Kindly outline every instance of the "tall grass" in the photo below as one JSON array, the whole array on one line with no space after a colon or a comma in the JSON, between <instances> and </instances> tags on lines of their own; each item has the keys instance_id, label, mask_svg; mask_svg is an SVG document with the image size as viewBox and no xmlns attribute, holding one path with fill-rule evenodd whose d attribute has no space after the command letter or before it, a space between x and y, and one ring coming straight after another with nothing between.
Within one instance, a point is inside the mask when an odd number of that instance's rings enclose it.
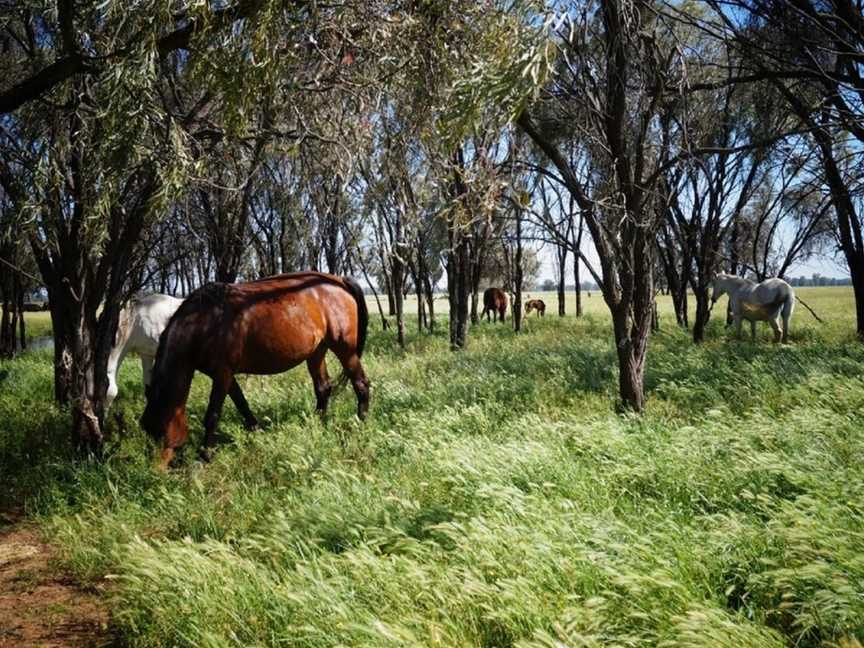
<instances>
[{"instance_id":1,"label":"tall grass","mask_svg":"<svg viewBox=\"0 0 864 648\"><path fill-rule=\"evenodd\" d=\"M805 297L831 324L821 327L799 311L789 346L732 341L714 321L706 344L697 348L665 318L664 330L652 340L648 413L641 417L615 414L615 364L608 321L598 308L583 318L532 318L518 337L504 326L480 325L465 353L449 353L445 333L411 338L404 353L380 330L371 335L365 364L373 382L372 415L363 426L353 418L353 397L347 390L335 399L326 425L316 420L311 385L302 369L277 377L245 377L242 384L257 415L268 422L266 430L248 434L228 404L222 426L235 440L208 466L194 460L209 386L198 377L190 398L191 425L198 433L176 469L163 476L150 470L150 444L134 423L143 406L138 366L128 361L121 374L118 407L126 422L100 463L77 459L65 445L65 415L50 405L51 354L34 354L2 365L7 377L0 388L0 498L22 502L61 549L65 565L81 578L113 580L110 608L118 633L132 645L461 646L835 646L864 637L864 349L851 338L851 292L816 292Z\"/></svg>"}]
</instances>

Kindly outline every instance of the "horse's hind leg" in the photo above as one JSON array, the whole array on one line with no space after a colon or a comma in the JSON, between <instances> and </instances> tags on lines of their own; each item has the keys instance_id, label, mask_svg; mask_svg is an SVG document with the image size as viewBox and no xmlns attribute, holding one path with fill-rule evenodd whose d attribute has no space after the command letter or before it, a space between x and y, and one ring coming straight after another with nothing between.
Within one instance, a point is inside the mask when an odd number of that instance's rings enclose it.
<instances>
[{"instance_id":1,"label":"horse's hind leg","mask_svg":"<svg viewBox=\"0 0 864 648\"><path fill-rule=\"evenodd\" d=\"M751 340L755 345L756 339L756 331L757 325L756 321L752 321L750 322L751 332Z\"/></svg>"},{"instance_id":2,"label":"horse's hind leg","mask_svg":"<svg viewBox=\"0 0 864 648\"><path fill-rule=\"evenodd\" d=\"M776 318L772 318L774 319L769 319L769 322L773 330L774 334L774 340L773 340L775 344L780 342L782 337L781 331Z\"/></svg>"},{"instance_id":3,"label":"horse's hind leg","mask_svg":"<svg viewBox=\"0 0 864 648\"><path fill-rule=\"evenodd\" d=\"M326 354L326 348L322 345L307 361L307 367L312 380L316 398L316 409L322 419L326 413L332 388L327 370L325 358Z\"/></svg>"},{"instance_id":4,"label":"horse's hind leg","mask_svg":"<svg viewBox=\"0 0 864 648\"><path fill-rule=\"evenodd\" d=\"M365 419L369 406L370 395L369 382L366 376L359 358L352 350L351 354L338 356L346 374L351 381L354 388L358 403L358 408L357 415L361 420Z\"/></svg>"},{"instance_id":5,"label":"horse's hind leg","mask_svg":"<svg viewBox=\"0 0 864 648\"><path fill-rule=\"evenodd\" d=\"M789 323L794 306L794 299L788 299L784 305L781 312L782 320L782 341L785 345L788 342Z\"/></svg>"},{"instance_id":6,"label":"horse's hind leg","mask_svg":"<svg viewBox=\"0 0 864 648\"><path fill-rule=\"evenodd\" d=\"M257 419L252 412L241 388L235 377L233 378L229 389L228 394L243 418L246 429L253 430L259 427Z\"/></svg>"}]
</instances>

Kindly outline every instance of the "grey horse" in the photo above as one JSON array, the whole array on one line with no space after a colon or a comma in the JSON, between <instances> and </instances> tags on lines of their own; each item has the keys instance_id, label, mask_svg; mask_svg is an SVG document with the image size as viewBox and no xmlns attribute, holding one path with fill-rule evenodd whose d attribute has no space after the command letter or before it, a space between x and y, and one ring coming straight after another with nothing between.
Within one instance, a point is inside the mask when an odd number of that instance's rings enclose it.
<instances>
[{"instance_id":1,"label":"grey horse","mask_svg":"<svg viewBox=\"0 0 864 648\"><path fill-rule=\"evenodd\" d=\"M751 325L751 335L754 342L756 338L756 321L768 321L774 332L774 342L788 343L788 329L795 302L795 295L791 286L780 278L773 278L757 283L751 280L721 273L713 281L712 307L723 294L729 294L729 305L736 329L736 336L740 339L742 319L748 320ZM779 321L782 319L782 334Z\"/></svg>"}]
</instances>

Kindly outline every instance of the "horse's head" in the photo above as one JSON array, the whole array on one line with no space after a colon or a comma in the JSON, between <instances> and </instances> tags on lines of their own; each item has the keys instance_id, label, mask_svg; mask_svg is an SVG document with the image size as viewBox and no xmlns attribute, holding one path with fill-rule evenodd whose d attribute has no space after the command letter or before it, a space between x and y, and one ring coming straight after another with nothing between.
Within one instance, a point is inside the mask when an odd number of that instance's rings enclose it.
<instances>
[{"instance_id":1,"label":"horse's head","mask_svg":"<svg viewBox=\"0 0 864 648\"><path fill-rule=\"evenodd\" d=\"M172 385L168 384L164 380L160 380L154 375L146 389L147 404L140 420L141 427L153 438L159 440L185 439L188 433L188 425L185 413L185 404L184 399L178 399L176 395L172 393Z\"/></svg>"},{"instance_id":2,"label":"horse's head","mask_svg":"<svg viewBox=\"0 0 864 648\"><path fill-rule=\"evenodd\" d=\"M729 276L723 273L718 273L712 283L713 290L711 300L712 304L716 303L721 296L727 291L726 282Z\"/></svg>"}]
</instances>

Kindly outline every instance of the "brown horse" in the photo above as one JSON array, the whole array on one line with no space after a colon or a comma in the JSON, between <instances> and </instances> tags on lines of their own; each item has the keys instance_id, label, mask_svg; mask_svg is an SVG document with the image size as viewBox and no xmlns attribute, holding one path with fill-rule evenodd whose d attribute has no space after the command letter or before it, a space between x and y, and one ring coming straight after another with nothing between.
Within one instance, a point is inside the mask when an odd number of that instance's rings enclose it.
<instances>
[{"instance_id":1,"label":"brown horse","mask_svg":"<svg viewBox=\"0 0 864 648\"><path fill-rule=\"evenodd\" d=\"M483 299L484 307L481 315L481 319L485 316L488 322L490 319L489 314L491 313L494 321L499 321L504 322L508 303L508 299L507 294L502 290L491 286L484 291Z\"/></svg>"},{"instance_id":2,"label":"brown horse","mask_svg":"<svg viewBox=\"0 0 864 648\"><path fill-rule=\"evenodd\" d=\"M545 317L545 311L546 307L544 301L540 299L530 299L525 304L525 314L528 315L533 310L537 311L538 316Z\"/></svg>"},{"instance_id":3,"label":"brown horse","mask_svg":"<svg viewBox=\"0 0 864 648\"><path fill-rule=\"evenodd\" d=\"M235 378L236 373L274 374L286 371L305 361L313 382L319 413L324 416L332 388L325 364L326 351L333 350L343 367L345 378L351 380L357 397L359 418L365 418L369 402L369 382L360 363L368 328L368 312L362 289L353 280L315 272L303 272L276 276L252 282L233 284L211 283L193 292L176 311L161 336L141 425L153 437L164 439L160 467L167 467L178 448L186 442L188 431L185 409L193 374L197 369L213 380L205 419L204 457L208 459L216 440L216 429L226 395L230 395L248 421L251 413Z\"/></svg>"}]
</instances>

